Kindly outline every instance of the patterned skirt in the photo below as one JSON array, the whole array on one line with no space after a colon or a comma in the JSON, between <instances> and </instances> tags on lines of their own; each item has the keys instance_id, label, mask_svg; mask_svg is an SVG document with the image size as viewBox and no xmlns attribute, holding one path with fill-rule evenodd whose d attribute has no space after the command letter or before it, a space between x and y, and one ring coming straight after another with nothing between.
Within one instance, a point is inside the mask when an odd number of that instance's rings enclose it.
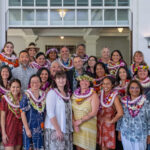
<instances>
[{"instance_id":1,"label":"patterned skirt","mask_svg":"<svg viewBox=\"0 0 150 150\"><path fill-rule=\"evenodd\" d=\"M63 140L61 140L61 141L57 139L56 134L56 130L50 129L45 129L44 137L45 141L44 139L45 143L45 150L71 150L73 149L72 140L72 133L63 133L64 137L63 135Z\"/></svg>"}]
</instances>

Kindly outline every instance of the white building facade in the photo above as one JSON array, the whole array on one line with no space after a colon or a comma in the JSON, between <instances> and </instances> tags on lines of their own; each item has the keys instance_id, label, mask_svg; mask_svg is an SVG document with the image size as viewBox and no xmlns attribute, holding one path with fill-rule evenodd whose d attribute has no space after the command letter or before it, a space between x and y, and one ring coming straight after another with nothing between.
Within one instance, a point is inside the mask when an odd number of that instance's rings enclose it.
<instances>
[{"instance_id":1,"label":"white building facade","mask_svg":"<svg viewBox=\"0 0 150 150\"><path fill-rule=\"evenodd\" d=\"M70 42L76 39L74 36L78 37L83 37L82 39L78 38L76 43L85 42L87 49L87 53L90 55L101 55L97 52L96 44L98 48L99 48L105 45L97 43L103 42L107 41L108 34L110 39L109 43L114 48L116 42L112 43L110 41L114 39L114 35L120 39L122 38L122 46L124 43L124 48L123 53L128 50L128 55L131 59L131 57L136 50L141 50L144 54L146 62L150 64L148 61L150 54L150 50L148 47L148 40L150 36L150 11L149 7L150 5L150 1L146 0L81 0L0 0L0 48L2 49L4 44L6 40L13 40L14 34L17 42L18 41L15 45L19 43L20 38L18 38L21 33L25 42L18 46L19 49L23 49L25 47L32 41L38 43L41 49L44 49L44 47L51 39L52 43L57 40L51 38L61 35L57 32L60 28L62 33L65 35L65 31L69 31L70 38ZM112 32L118 28L123 28L125 32L121 34ZM127 37L129 41L128 45L125 49L125 43L123 37ZM21 29L13 32L9 32L10 29ZM49 29L51 37L46 39L48 36L47 32ZM48 42L42 45L44 39ZM56 42L64 45L60 40ZM97 35L97 31L102 32ZM68 44L66 40L65 45L67 45ZM79 30L83 28L85 30ZM80 33L83 31L84 34ZM25 31L25 33L21 31Z\"/></svg>"}]
</instances>

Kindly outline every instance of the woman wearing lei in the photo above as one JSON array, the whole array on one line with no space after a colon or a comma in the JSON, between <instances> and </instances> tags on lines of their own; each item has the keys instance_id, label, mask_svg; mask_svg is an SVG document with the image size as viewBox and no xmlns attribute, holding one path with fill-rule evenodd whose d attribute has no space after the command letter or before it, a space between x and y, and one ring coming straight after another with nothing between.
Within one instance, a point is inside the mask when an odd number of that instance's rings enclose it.
<instances>
[{"instance_id":1,"label":"woman wearing lei","mask_svg":"<svg viewBox=\"0 0 150 150\"><path fill-rule=\"evenodd\" d=\"M97 62L97 58L94 56L90 56L88 59L87 64L86 71L90 73L91 73L92 77L94 78L95 77L94 68L94 67Z\"/></svg>"},{"instance_id":2,"label":"woman wearing lei","mask_svg":"<svg viewBox=\"0 0 150 150\"><path fill-rule=\"evenodd\" d=\"M123 95L124 97L126 93L126 89L129 82L131 78L130 74L127 67L123 66L124 67L120 67L117 72L116 77L116 87L114 89L118 91L118 94L122 97Z\"/></svg>"},{"instance_id":3,"label":"woman wearing lei","mask_svg":"<svg viewBox=\"0 0 150 150\"><path fill-rule=\"evenodd\" d=\"M97 93L98 94L99 94L102 86L102 82L103 78L109 74L108 70L105 64L101 62L99 62L95 64L94 69L95 79L93 80L93 84L94 88Z\"/></svg>"},{"instance_id":4,"label":"woman wearing lei","mask_svg":"<svg viewBox=\"0 0 150 150\"><path fill-rule=\"evenodd\" d=\"M100 105L98 113L98 118L99 118L97 123L98 131L97 141L102 150L115 149L116 145L115 127L115 123L123 116L123 110L121 104L117 95L118 95L118 92L114 90L113 89L115 82L114 78L108 76L103 79L103 83L102 85L103 89L101 90L100 97Z\"/></svg>"},{"instance_id":5,"label":"woman wearing lei","mask_svg":"<svg viewBox=\"0 0 150 150\"><path fill-rule=\"evenodd\" d=\"M122 142L124 150L146 150L146 146L147 142L149 145L150 141L150 106L149 102L146 98L142 93L142 87L140 83L136 80L132 80L129 84L127 88L127 96L123 97L121 100L123 107L124 112L124 116L118 121L117 126L117 130L119 131L119 135L118 137Z\"/></svg>"},{"instance_id":6,"label":"woman wearing lei","mask_svg":"<svg viewBox=\"0 0 150 150\"><path fill-rule=\"evenodd\" d=\"M126 64L123 59L123 57L120 51L118 50L114 50L111 54L111 59L108 64L108 66L107 66L110 73L112 75L116 76L116 73L118 69L122 66L126 66Z\"/></svg>"},{"instance_id":7,"label":"woman wearing lei","mask_svg":"<svg viewBox=\"0 0 150 150\"><path fill-rule=\"evenodd\" d=\"M58 56L58 50L56 48L52 48L47 50L45 55L46 55L47 62L48 62L51 67L51 63L56 60L57 60Z\"/></svg>"},{"instance_id":8,"label":"woman wearing lei","mask_svg":"<svg viewBox=\"0 0 150 150\"><path fill-rule=\"evenodd\" d=\"M70 53L68 48L66 47L62 47L60 50L60 58L58 58L58 60L61 66L67 71L73 68L73 62L72 58L69 57Z\"/></svg>"},{"instance_id":9,"label":"woman wearing lei","mask_svg":"<svg viewBox=\"0 0 150 150\"><path fill-rule=\"evenodd\" d=\"M90 83L91 85L93 81L93 78L89 77L87 74L83 74L83 75L77 77L79 88L76 89L73 94L72 99L73 118L73 125L74 129L73 138L73 143L76 147L77 150L95 150L96 148L96 144L97 128L96 123L97 125L97 118L96 116L98 111L99 101L98 97L93 88L90 87Z\"/></svg>"},{"instance_id":10,"label":"woman wearing lei","mask_svg":"<svg viewBox=\"0 0 150 150\"><path fill-rule=\"evenodd\" d=\"M18 59L16 56L15 52L14 51L14 44L11 42L6 42L3 49L2 48L2 52L0 54L0 66L7 65L11 68L9 69L13 69L14 67L18 67L19 66Z\"/></svg>"},{"instance_id":11,"label":"woman wearing lei","mask_svg":"<svg viewBox=\"0 0 150 150\"><path fill-rule=\"evenodd\" d=\"M21 99L21 84L19 80L17 79L13 79L10 83L10 92L9 92L3 96L0 104L1 116L1 123L2 135L2 139L4 146L6 150L21 150L22 142L22 123L21 118L20 107L19 103Z\"/></svg>"},{"instance_id":12,"label":"woman wearing lei","mask_svg":"<svg viewBox=\"0 0 150 150\"><path fill-rule=\"evenodd\" d=\"M45 54L43 52L39 52L39 54L38 52L35 58L35 61L31 62L30 65L32 68L36 68L38 70L43 67L48 68L46 69L50 69L50 66L46 59Z\"/></svg>"},{"instance_id":13,"label":"woman wearing lei","mask_svg":"<svg viewBox=\"0 0 150 150\"><path fill-rule=\"evenodd\" d=\"M134 75L136 71L136 67L138 67L141 63L145 63L144 60L144 56L142 52L141 51L137 51L134 53L133 60L133 65L132 63L130 69L132 77Z\"/></svg>"},{"instance_id":14,"label":"woman wearing lei","mask_svg":"<svg viewBox=\"0 0 150 150\"><path fill-rule=\"evenodd\" d=\"M46 68L42 68L38 70L37 74L41 79L42 83L41 84L41 90L45 91L46 93L47 94L50 89L50 86L52 81L50 77L50 71Z\"/></svg>"},{"instance_id":15,"label":"woman wearing lei","mask_svg":"<svg viewBox=\"0 0 150 150\"><path fill-rule=\"evenodd\" d=\"M150 100L150 79L149 74L150 76L149 68L146 63L141 63L137 68L136 66L134 77L134 79L138 80L142 86L144 91L144 93L149 100Z\"/></svg>"},{"instance_id":16,"label":"woman wearing lei","mask_svg":"<svg viewBox=\"0 0 150 150\"><path fill-rule=\"evenodd\" d=\"M1 102L1 97L5 94L9 92L9 88L10 88L9 82L12 76L12 74L10 68L6 65L5 65L1 67L0 70L0 100Z\"/></svg>"},{"instance_id":17,"label":"woman wearing lei","mask_svg":"<svg viewBox=\"0 0 150 150\"><path fill-rule=\"evenodd\" d=\"M40 90L41 84L41 79L36 75L32 75L29 81L30 86L31 88L25 91L25 94L24 94L20 103L21 115L22 120L23 124L23 146L25 150L29 150L33 145L33 149L37 149L44 150L44 137L43 133L44 125L45 104L46 103L45 98L46 95L44 91Z\"/></svg>"},{"instance_id":18,"label":"woman wearing lei","mask_svg":"<svg viewBox=\"0 0 150 150\"><path fill-rule=\"evenodd\" d=\"M52 89L48 92L46 100L46 110L45 129L45 150L71 150L73 149L72 142L72 131L73 133L72 124L72 112L71 103L68 86L67 85L67 80L66 73L63 71L58 71L56 74L52 84Z\"/></svg>"}]
</instances>

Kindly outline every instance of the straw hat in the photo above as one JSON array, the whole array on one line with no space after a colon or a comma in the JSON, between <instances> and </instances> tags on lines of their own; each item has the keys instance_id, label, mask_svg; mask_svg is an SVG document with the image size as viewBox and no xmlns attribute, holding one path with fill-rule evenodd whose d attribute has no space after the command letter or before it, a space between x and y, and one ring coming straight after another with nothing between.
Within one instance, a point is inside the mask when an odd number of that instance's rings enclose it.
<instances>
[{"instance_id":1,"label":"straw hat","mask_svg":"<svg viewBox=\"0 0 150 150\"><path fill-rule=\"evenodd\" d=\"M30 43L28 47L26 48L27 52L29 49L35 49L36 51L37 52L38 52L40 48L36 47L36 44L34 43Z\"/></svg>"}]
</instances>

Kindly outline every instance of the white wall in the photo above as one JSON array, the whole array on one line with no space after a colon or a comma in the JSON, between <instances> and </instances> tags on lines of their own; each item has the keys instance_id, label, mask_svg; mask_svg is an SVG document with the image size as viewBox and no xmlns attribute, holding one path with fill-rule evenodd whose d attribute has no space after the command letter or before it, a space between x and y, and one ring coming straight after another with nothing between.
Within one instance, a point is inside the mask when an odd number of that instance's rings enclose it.
<instances>
[{"instance_id":1,"label":"white wall","mask_svg":"<svg viewBox=\"0 0 150 150\"><path fill-rule=\"evenodd\" d=\"M150 66L150 60L149 62L150 56L150 49L148 47L147 40L143 37L148 36L150 37L150 0L132 0L131 7L131 8L133 12L133 52L137 51L135 50L141 50L144 54L145 60Z\"/></svg>"},{"instance_id":2,"label":"white wall","mask_svg":"<svg viewBox=\"0 0 150 150\"><path fill-rule=\"evenodd\" d=\"M5 8L6 10L5 5L6 7L5 2L7 1L3 0L0 0L0 51L2 49L5 43L6 39L6 31L5 33L6 29L6 25L5 22L6 24L5 17L5 10L6 12Z\"/></svg>"}]
</instances>

